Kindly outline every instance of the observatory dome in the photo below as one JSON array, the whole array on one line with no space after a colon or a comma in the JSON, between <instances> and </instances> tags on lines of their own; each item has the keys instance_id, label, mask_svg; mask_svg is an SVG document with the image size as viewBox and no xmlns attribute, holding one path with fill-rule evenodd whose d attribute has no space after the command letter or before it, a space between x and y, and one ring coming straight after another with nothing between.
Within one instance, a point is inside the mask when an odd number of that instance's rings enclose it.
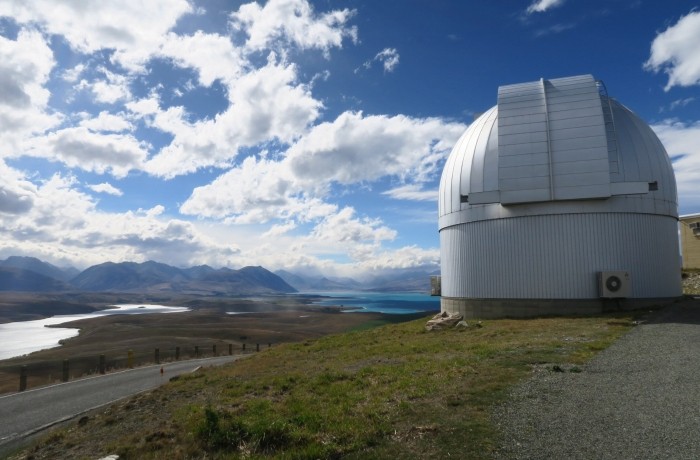
<instances>
[{"instance_id":1,"label":"observatory dome","mask_svg":"<svg viewBox=\"0 0 700 460\"><path fill-rule=\"evenodd\" d=\"M665 149L650 127L630 110L607 95L604 85L589 75L502 86L498 90L498 104L476 119L456 143L444 167L439 192L439 222L441 253L441 309L471 316L526 316L531 314L592 312L611 307L640 305L634 299L674 298L681 294L676 183L672 166ZM613 290L605 287L613 278Z\"/></svg>"}]
</instances>

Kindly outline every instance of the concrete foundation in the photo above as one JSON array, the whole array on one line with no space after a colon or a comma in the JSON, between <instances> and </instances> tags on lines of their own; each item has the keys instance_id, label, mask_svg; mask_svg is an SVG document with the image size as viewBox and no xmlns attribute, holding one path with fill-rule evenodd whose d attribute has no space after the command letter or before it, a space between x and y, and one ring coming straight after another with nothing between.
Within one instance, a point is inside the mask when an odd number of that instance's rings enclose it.
<instances>
[{"instance_id":1,"label":"concrete foundation","mask_svg":"<svg viewBox=\"0 0 700 460\"><path fill-rule=\"evenodd\" d=\"M530 317L553 316L592 315L617 311L628 311L665 306L682 298L680 297L666 298L604 299L600 298L596 299L472 299L441 297L441 311L451 313L459 313L468 319L526 318Z\"/></svg>"}]
</instances>

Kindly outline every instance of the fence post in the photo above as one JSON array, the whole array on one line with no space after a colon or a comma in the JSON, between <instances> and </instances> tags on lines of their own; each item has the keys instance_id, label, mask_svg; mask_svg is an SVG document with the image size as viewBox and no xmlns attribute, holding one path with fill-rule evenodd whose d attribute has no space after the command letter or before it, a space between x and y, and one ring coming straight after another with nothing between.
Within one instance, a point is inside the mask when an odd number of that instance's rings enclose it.
<instances>
[{"instance_id":1,"label":"fence post","mask_svg":"<svg viewBox=\"0 0 700 460\"><path fill-rule=\"evenodd\" d=\"M27 386L27 367L26 365L22 365L20 371L20 384L19 391L21 392L26 390Z\"/></svg>"},{"instance_id":2,"label":"fence post","mask_svg":"<svg viewBox=\"0 0 700 460\"><path fill-rule=\"evenodd\" d=\"M217 347L215 343L213 346L213 354L215 357L218 356L217 351Z\"/></svg>"},{"instance_id":3,"label":"fence post","mask_svg":"<svg viewBox=\"0 0 700 460\"><path fill-rule=\"evenodd\" d=\"M176 361L180 359L180 348L178 345L175 350L175 359Z\"/></svg>"},{"instance_id":4,"label":"fence post","mask_svg":"<svg viewBox=\"0 0 700 460\"><path fill-rule=\"evenodd\" d=\"M233 345L231 344L228 345L229 355L232 355L233 353Z\"/></svg>"},{"instance_id":5,"label":"fence post","mask_svg":"<svg viewBox=\"0 0 700 460\"><path fill-rule=\"evenodd\" d=\"M268 343L268 349L271 348L271 343Z\"/></svg>"},{"instance_id":6,"label":"fence post","mask_svg":"<svg viewBox=\"0 0 700 460\"><path fill-rule=\"evenodd\" d=\"M256 352L259 352L260 351L260 347L259 344L260 343L256 344Z\"/></svg>"},{"instance_id":7,"label":"fence post","mask_svg":"<svg viewBox=\"0 0 700 460\"><path fill-rule=\"evenodd\" d=\"M62 375L62 381L66 383L69 379L69 360L64 358L63 362Z\"/></svg>"},{"instance_id":8,"label":"fence post","mask_svg":"<svg viewBox=\"0 0 700 460\"><path fill-rule=\"evenodd\" d=\"M160 361L159 348L156 348L155 351L155 362L156 364L160 364Z\"/></svg>"},{"instance_id":9,"label":"fence post","mask_svg":"<svg viewBox=\"0 0 700 460\"><path fill-rule=\"evenodd\" d=\"M246 345L244 342L242 345L242 351L245 351L246 347Z\"/></svg>"},{"instance_id":10,"label":"fence post","mask_svg":"<svg viewBox=\"0 0 700 460\"><path fill-rule=\"evenodd\" d=\"M128 350L128 355L127 364L129 368L133 368L134 366L134 354L133 350Z\"/></svg>"},{"instance_id":11,"label":"fence post","mask_svg":"<svg viewBox=\"0 0 700 460\"><path fill-rule=\"evenodd\" d=\"M99 356L99 373L104 375L105 373L105 356L106 355L102 354L100 355Z\"/></svg>"},{"instance_id":12,"label":"fence post","mask_svg":"<svg viewBox=\"0 0 700 460\"><path fill-rule=\"evenodd\" d=\"M199 347L197 346L195 346L195 357L197 357L198 359L199 355Z\"/></svg>"}]
</instances>

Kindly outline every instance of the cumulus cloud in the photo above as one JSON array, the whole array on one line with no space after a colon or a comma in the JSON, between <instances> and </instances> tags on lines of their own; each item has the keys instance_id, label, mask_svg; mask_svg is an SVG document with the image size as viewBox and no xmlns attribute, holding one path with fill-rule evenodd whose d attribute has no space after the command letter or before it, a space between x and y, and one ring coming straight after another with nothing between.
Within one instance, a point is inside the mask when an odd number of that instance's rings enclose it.
<instances>
[{"instance_id":1,"label":"cumulus cloud","mask_svg":"<svg viewBox=\"0 0 700 460\"><path fill-rule=\"evenodd\" d=\"M675 86L692 86L700 83L700 11L692 11L685 16L680 18L678 22L657 35L652 43L650 56L644 65L645 69L656 72L663 71L668 75L668 81L665 90L669 90Z\"/></svg>"},{"instance_id":2,"label":"cumulus cloud","mask_svg":"<svg viewBox=\"0 0 700 460\"><path fill-rule=\"evenodd\" d=\"M118 2L77 2L69 0L37 0L29 2L0 2L0 16L11 16L20 24L37 25L49 33L63 36L74 50L88 54L101 50L112 50L111 59L124 67L133 71L141 71L143 64L158 47L166 34L183 14L192 12L192 8L187 0L150 0L146 2L138 0L126 0Z\"/></svg>"},{"instance_id":3,"label":"cumulus cloud","mask_svg":"<svg viewBox=\"0 0 700 460\"><path fill-rule=\"evenodd\" d=\"M199 31L192 35L184 36L169 33L166 37L158 52L161 56L172 59L178 66L197 70L199 84L209 87L214 81L219 80L232 82L244 72L248 61L242 56L240 47L235 47L229 38L218 34L209 34Z\"/></svg>"},{"instance_id":4,"label":"cumulus cloud","mask_svg":"<svg viewBox=\"0 0 700 460\"><path fill-rule=\"evenodd\" d=\"M52 52L43 36L35 31L22 30L14 41L0 35L0 143L3 147L0 151L0 155L15 156L20 154L19 147L24 138L35 133L40 133L58 124L62 117L48 110L49 91L44 87L55 64Z\"/></svg>"},{"instance_id":5,"label":"cumulus cloud","mask_svg":"<svg viewBox=\"0 0 700 460\"><path fill-rule=\"evenodd\" d=\"M401 115L393 116L377 115L365 116L360 112L343 112L335 121L318 124L288 150L287 159L295 176L310 183L331 182L350 184L366 181L372 181L385 176L411 177L417 181L423 181L436 172L438 164L448 153L465 128L463 124L446 122L436 118L417 119Z\"/></svg>"},{"instance_id":6,"label":"cumulus cloud","mask_svg":"<svg viewBox=\"0 0 700 460\"><path fill-rule=\"evenodd\" d=\"M336 210L336 206L324 202L318 198L308 196L295 180L283 163L249 157L243 161L241 165L226 172L207 185L195 188L189 198L180 208L180 213L202 217L227 219L231 222L246 223L256 222L261 223L276 219L288 220L295 219L305 222L323 217Z\"/></svg>"},{"instance_id":7,"label":"cumulus cloud","mask_svg":"<svg viewBox=\"0 0 700 460\"><path fill-rule=\"evenodd\" d=\"M544 12L552 8L560 6L564 3L564 0L536 0L531 4L530 4L526 10L527 14L539 13Z\"/></svg>"},{"instance_id":8,"label":"cumulus cloud","mask_svg":"<svg viewBox=\"0 0 700 460\"><path fill-rule=\"evenodd\" d=\"M95 80L91 82L82 79L78 87L79 89L86 88L92 92L96 101L108 104L113 104L119 101L127 101L131 99L131 93L129 87L132 78L109 71L101 67L100 71L104 76L104 78Z\"/></svg>"},{"instance_id":9,"label":"cumulus cloud","mask_svg":"<svg viewBox=\"0 0 700 460\"><path fill-rule=\"evenodd\" d=\"M172 107L165 111L159 111L152 115L152 125L174 135L174 140L146 163L146 170L157 176L170 177L195 171L205 166L224 166L236 157L240 148L274 140L286 143L293 141L319 116L322 104L313 97L308 86L297 81L297 71L295 65L276 62L274 54L265 66L241 76L229 89L230 104L227 110L213 118L191 123L187 121L183 109ZM142 103L138 106L132 104L131 109L145 111L154 109L153 104Z\"/></svg>"},{"instance_id":10,"label":"cumulus cloud","mask_svg":"<svg viewBox=\"0 0 700 460\"><path fill-rule=\"evenodd\" d=\"M132 124L121 114L112 114L106 111L101 111L97 117L91 117L87 113L85 118L80 121L79 125L95 132L119 132L128 131L133 128Z\"/></svg>"},{"instance_id":11,"label":"cumulus cloud","mask_svg":"<svg viewBox=\"0 0 700 460\"><path fill-rule=\"evenodd\" d=\"M99 184L90 184L86 186L95 192L99 193L103 193L115 196L122 196L123 192L119 189L108 183L104 182Z\"/></svg>"},{"instance_id":12,"label":"cumulus cloud","mask_svg":"<svg viewBox=\"0 0 700 460\"><path fill-rule=\"evenodd\" d=\"M698 209L700 205L700 167L700 122L691 123L671 119L652 125L652 128L660 138L673 162L679 196L681 197L680 208Z\"/></svg>"},{"instance_id":13,"label":"cumulus cloud","mask_svg":"<svg viewBox=\"0 0 700 460\"><path fill-rule=\"evenodd\" d=\"M262 50L270 47L277 41L290 43L302 49L316 48L328 52L330 48L342 46L343 39L347 37L354 41L358 40L356 27L347 27L347 22L354 15L354 11L346 9L333 11L319 15L314 12L310 3L305 0L269 0L263 7L255 2L242 5L238 11L231 14L230 18L232 26L236 29L244 31L248 36L246 47L252 50Z\"/></svg>"},{"instance_id":14,"label":"cumulus cloud","mask_svg":"<svg viewBox=\"0 0 700 460\"><path fill-rule=\"evenodd\" d=\"M338 211L325 217L314 229L311 235L314 239L325 240L337 243L345 244L349 243L353 245L366 242L377 243L386 240L393 240L396 236L396 231L386 227L380 219L364 218L357 218L355 209L351 207L344 207Z\"/></svg>"},{"instance_id":15,"label":"cumulus cloud","mask_svg":"<svg viewBox=\"0 0 700 460\"><path fill-rule=\"evenodd\" d=\"M148 154L146 146L130 134L102 133L96 133L83 127L74 127L56 131L41 137L36 137L27 142L26 155L46 158L52 160L60 160L68 166L102 174L109 172L116 177L124 177L131 170L140 168Z\"/></svg>"},{"instance_id":16,"label":"cumulus cloud","mask_svg":"<svg viewBox=\"0 0 700 460\"><path fill-rule=\"evenodd\" d=\"M266 221L277 218L313 220L335 211L334 207L326 203L325 198L332 184L347 185L372 182L388 176L420 182L434 178L440 163L447 155L466 127L459 123L448 123L438 119L418 119L402 116L376 116L364 117L361 113L345 112L334 121L317 125L288 149L280 160L247 158L238 166L221 175L210 184L196 188L180 209L182 213L210 218L234 218L236 222Z\"/></svg>"}]
</instances>

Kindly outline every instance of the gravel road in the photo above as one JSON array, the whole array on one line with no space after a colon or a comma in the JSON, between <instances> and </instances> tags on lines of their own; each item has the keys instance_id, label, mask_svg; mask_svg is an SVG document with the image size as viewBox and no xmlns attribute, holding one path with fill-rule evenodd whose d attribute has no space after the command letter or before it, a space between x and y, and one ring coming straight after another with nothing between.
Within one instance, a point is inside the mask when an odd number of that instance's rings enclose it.
<instances>
[{"instance_id":1,"label":"gravel road","mask_svg":"<svg viewBox=\"0 0 700 460\"><path fill-rule=\"evenodd\" d=\"M700 459L700 300L686 300L655 313L644 322L597 356L579 372L553 372L550 367L537 370L532 378L514 389L511 402L495 411L494 420L504 436L496 459Z\"/></svg>"},{"instance_id":2,"label":"gravel road","mask_svg":"<svg viewBox=\"0 0 700 460\"><path fill-rule=\"evenodd\" d=\"M200 366L211 366L223 364L239 358L243 355L237 355L175 362L162 365L148 366L65 383L0 397L0 453L9 446L26 437L43 429L92 409L131 395L159 386L175 376L192 371Z\"/></svg>"}]
</instances>

